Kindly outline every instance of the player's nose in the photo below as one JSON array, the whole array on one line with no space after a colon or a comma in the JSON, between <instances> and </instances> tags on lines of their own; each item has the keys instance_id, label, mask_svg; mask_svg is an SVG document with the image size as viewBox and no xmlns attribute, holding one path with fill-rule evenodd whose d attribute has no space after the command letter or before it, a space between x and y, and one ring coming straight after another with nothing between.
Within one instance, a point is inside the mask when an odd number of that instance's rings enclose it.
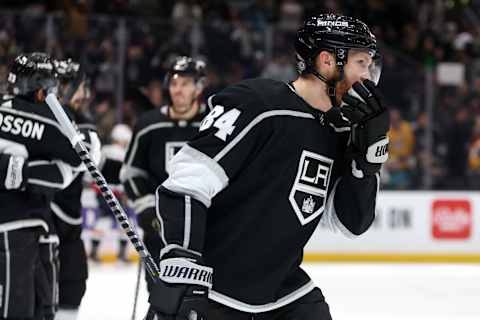
<instances>
[{"instance_id":1,"label":"player's nose","mask_svg":"<svg viewBox=\"0 0 480 320\"><path fill-rule=\"evenodd\" d=\"M370 72L364 72L366 73L362 73L360 77L361 81L366 80L371 80L372 76L371 78Z\"/></svg>"}]
</instances>

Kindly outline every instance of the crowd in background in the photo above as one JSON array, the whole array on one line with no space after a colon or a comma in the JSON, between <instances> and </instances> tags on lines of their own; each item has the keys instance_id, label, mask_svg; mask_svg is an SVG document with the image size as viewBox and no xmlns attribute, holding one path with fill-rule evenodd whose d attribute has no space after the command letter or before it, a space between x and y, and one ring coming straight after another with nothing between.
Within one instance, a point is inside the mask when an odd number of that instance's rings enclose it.
<instances>
[{"instance_id":1,"label":"crowd in background","mask_svg":"<svg viewBox=\"0 0 480 320\"><path fill-rule=\"evenodd\" d=\"M333 12L356 16L369 24L379 40L383 58L383 68L380 86L391 111L390 158L382 175L384 187L388 189L477 189L480 184L480 1L435 0L429 1L398 0L386 1L375 0L357 1L351 0L300 1L294 0L174 1L134 0L98 1L89 0L58 1L9 1L2 1L0 8L0 93L5 93L9 62L18 52L46 51L58 58L71 57L81 62L91 80L92 98L89 111L98 123L100 135L106 140L115 123L120 122L133 125L137 113L166 103L168 99L164 91L163 80L166 66L176 54L188 54L208 61L208 86L205 96L241 79L260 76L289 81L295 78L293 43L296 31L306 15L315 12ZM452 62L464 72L459 83L444 83L437 78L437 67L444 62ZM429 92L433 97L433 109L426 108Z\"/></svg>"}]
</instances>

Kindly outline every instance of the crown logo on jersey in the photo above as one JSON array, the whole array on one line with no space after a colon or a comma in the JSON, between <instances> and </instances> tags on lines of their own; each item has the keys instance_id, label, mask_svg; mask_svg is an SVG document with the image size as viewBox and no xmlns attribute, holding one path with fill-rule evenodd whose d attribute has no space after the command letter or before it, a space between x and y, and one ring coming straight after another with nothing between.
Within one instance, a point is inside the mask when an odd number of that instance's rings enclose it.
<instances>
[{"instance_id":1,"label":"crown logo on jersey","mask_svg":"<svg viewBox=\"0 0 480 320\"><path fill-rule=\"evenodd\" d=\"M306 198L303 200L302 211L308 214L309 214L313 213L315 206L315 201L314 201L312 196L308 196L310 197Z\"/></svg>"}]
</instances>

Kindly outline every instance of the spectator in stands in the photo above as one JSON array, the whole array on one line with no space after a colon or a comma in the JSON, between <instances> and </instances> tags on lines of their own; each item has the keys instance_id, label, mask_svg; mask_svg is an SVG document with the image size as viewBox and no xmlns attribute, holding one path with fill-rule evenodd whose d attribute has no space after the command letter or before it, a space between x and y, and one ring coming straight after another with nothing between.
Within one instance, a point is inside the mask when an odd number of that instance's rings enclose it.
<instances>
[{"instance_id":1,"label":"spectator in stands","mask_svg":"<svg viewBox=\"0 0 480 320\"><path fill-rule=\"evenodd\" d=\"M393 107L390 112L391 126L388 136L390 140L389 149L389 159L386 164L385 167L389 177L389 181L385 181L387 186L393 189L406 189L410 187L412 182L412 175L415 162L414 148L415 144L415 136L411 124L403 119L399 110Z\"/></svg>"},{"instance_id":2,"label":"spectator in stands","mask_svg":"<svg viewBox=\"0 0 480 320\"><path fill-rule=\"evenodd\" d=\"M479 190L480 186L480 118L478 115L475 120L475 124L472 133L472 138L471 136L468 152L468 176L469 184L470 188Z\"/></svg>"},{"instance_id":3,"label":"spectator in stands","mask_svg":"<svg viewBox=\"0 0 480 320\"><path fill-rule=\"evenodd\" d=\"M469 146L472 133L472 124L471 117L469 113L469 110L464 107L460 107L457 111L454 117L454 122L446 132L448 132L447 145L447 152L446 161L447 175L446 180L448 184L444 187L458 189L464 189L466 184L466 171Z\"/></svg>"},{"instance_id":4,"label":"spectator in stands","mask_svg":"<svg viewBox=\"0 0 480 320\"><path fill-rule=\"evenodd\" d=\"M290 62L290 54L287 54L280 52L275 54L272 60L268 62L265 68L262 73L262 77L286 82L293 81L298 75L294 67Z\"/></svg>"}]
</instances>

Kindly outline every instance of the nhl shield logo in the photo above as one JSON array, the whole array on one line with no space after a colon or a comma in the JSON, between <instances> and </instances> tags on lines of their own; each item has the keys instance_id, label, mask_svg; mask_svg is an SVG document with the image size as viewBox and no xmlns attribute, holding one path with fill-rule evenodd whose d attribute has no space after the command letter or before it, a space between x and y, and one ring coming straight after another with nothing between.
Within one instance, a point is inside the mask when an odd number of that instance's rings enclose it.
<instances>
[{"instance_id":1,"label":"nhl shield logo","mask_svg":"<svg viewBox=\"0 0 480 320\"><path fill-rule=\"evenodd\" d=\"M328 187L334 160L309 151L304 150L301 156L295 181L292 188L289 196L289 200L301 224L305 225L313 220L320 215L324 211Z\"/></svg>"}]
</instances>

